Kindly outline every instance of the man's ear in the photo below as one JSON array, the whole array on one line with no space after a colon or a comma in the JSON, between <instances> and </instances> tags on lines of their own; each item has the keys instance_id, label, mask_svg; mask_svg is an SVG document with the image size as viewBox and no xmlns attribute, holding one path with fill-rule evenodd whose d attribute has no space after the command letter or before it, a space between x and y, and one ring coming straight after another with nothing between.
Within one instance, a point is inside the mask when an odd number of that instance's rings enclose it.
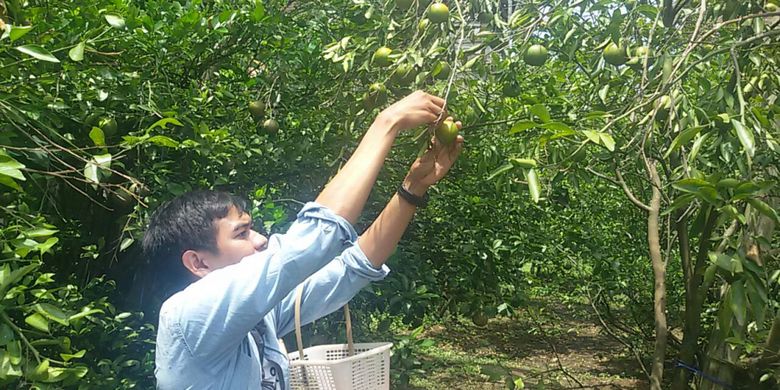
<instances>
[{"instance_id":1,"label":"man's ear","mask_svg":"<svg viewBox=\"0 0 780 390\"><path fill-rule=\"evenodd\" d=\"M204 260L203 254L193 250L186 250L182 255L182 263L191 273L199 278L203 277L211 271L211 270Z\"/></svg>"}]
</instances>

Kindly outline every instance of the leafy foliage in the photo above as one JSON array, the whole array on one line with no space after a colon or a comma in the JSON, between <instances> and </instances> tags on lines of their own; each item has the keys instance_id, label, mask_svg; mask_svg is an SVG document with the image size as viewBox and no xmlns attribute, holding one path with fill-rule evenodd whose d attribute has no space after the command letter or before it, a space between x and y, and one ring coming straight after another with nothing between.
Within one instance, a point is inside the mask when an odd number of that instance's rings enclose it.
<instances>
[{"instance_id":1,"label":"leafy foliage","mask_svg":"<svg viewBox=\"0 0 780 390\"><path fill-rule=\"evenodd\" d=\"M676 357L735 383L738 374L766 384L777 383L778 371L760 360L772 355L770 329L778 320L777 200L778 130L777 7L770 1L649 2L645 1L447 1L448 16L429 18L430 1L343 0L311 4L295 1L72 1L68 2L0 1L0 217L2 224L0 379L4 385L87 384L96 387L148 387L152 378L153 330L156 309L166 294L166 274L140 256L137 243L150 210L169 198L194 188L213 187L241 194L252 200L253 213L270 233L283 230L301 200L311 199L349 154L378 109L418 87L447 98L449 112L463 122L468 148L449 178L432 190L432 207L421 212L390 264L394 274L356 299L364 323L383 311L413 328L450 316L480 322L496 315L511 316L535 294L592 302L615 334L645 357L655 348L653 303L663 291L669 329L684 332L660 358ZM380 209L429 135L422 129L399 140L367 209L365 224ZM648 242L653 190L659 190L658 243ZM393 363L417 371L411 340ZM604 58L605 47L623 46L627 58ZM544 60L527 56L532 45L543 45ZM727 364L725 369L706 362L713 354ZM262 115L249 111L250 102L263 102ZM656 266L663 266L665 286L659 289ZM392 49L386 59L373 58L380 47ZM727 343L737 352L709 351ZM690 378L675 377L676 387ZM651 257L656 245L662 260Z\"/></svg>"}]
</instances>

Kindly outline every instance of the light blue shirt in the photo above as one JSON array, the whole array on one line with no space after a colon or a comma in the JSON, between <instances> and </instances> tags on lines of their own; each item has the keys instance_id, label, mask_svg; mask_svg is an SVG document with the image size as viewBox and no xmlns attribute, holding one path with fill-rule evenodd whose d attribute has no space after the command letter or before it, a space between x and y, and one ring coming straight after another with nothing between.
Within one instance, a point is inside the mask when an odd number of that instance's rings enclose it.
<instances>
[{"instance_id":1,"label":"light blue shirt","mask_svg":"<svg viewBox=\"0 0 780 390\"><path fill-rule=\"evenodd\" d=\"M238 389L289 388L289 363L277 340L294 329L295 288L303 282L301 308L302 324L309 323L342 307L362 288L372 281L383 279L389 272L388 267L374 268L357 244L357 233L350 223L322 205L311 202L305 205L287 232L271 236L266 250L244 258L239 263L215 270L165 301L161 308L157 338L155 375L159 389ZM268 372L269 365L282 371L277 384L263 382L263 363ZM263 346L260 351L249 332L259 328Z\"/></svg>"}]
</instances>

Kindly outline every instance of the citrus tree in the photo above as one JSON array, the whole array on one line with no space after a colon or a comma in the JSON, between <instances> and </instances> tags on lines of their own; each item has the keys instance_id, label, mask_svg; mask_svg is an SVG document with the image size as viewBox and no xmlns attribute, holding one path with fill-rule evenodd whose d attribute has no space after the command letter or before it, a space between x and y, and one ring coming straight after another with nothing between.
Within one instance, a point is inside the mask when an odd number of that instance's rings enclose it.
<instances>
[{"instance_id":1,"label":"citrus tree","mask_svg":"<svg viewBox=\"0 0 780 390\"><path fill-rule=\"evenodd\" d=\"M364 312L388 311L408 324L419 325L425 316L466 315L479 326L495 315L515 315L535 289L556 290L591 301L613 327L611 332L638 355L653 386L687 387L693 370L724 383L775 383L780 330L776 241L778 160L778 8L774 1L642 1L342 0L312 4L300 1L75 1L58 3L0 0L0 174L4 256L0 289L5 291L0 328L0 378L8 383L84 382L117 387L150 384L153 333L136 314L128 318L116 305L147 311L151 323L173 272L140 256L137 243L149 214L159 203L193 188L210 187L240 193L252 201L254 215L270 233L283 230L301 201L309 200L345 160L378 110L417 88L445 97L449 114L462 122L468 148L449 179L432 190L432 207L423 211L391 263L396 273L357 300ZM449 124L422 129L399 139L366 213L373 216L397 185L412 158L435 135L445 142L455 134ZM629 310L632 324L621 323L611 310ZM716 385L699 375L700 388Z\"/></svg>"}]
</instances>

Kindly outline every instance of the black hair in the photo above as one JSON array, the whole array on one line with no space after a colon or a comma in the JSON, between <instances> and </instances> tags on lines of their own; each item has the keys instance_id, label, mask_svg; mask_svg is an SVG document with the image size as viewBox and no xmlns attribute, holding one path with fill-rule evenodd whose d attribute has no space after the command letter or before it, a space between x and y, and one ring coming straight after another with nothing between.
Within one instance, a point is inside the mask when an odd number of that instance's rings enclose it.
<instances>
[{"instance_id":1,"label":"black hair","mask_svg":"<svg viewBox=\"0 0 780 390\"><path fill-rule=\"evenodd\" d=\"M247 206L246 202L242 199L229 193L209 190L195 190L181 195L162 204L152 215L147 229L143 238L142 245L144 254L154 269L162 270L164 275L158 276L176 279L178 284L185 278L191 281L192 277L181 262L181 255L188 250L207 250L217 254L216 229L214 222L219 219L226 217L232 207L240 213L246 212Z\"/></svg>"}]
</instances>

